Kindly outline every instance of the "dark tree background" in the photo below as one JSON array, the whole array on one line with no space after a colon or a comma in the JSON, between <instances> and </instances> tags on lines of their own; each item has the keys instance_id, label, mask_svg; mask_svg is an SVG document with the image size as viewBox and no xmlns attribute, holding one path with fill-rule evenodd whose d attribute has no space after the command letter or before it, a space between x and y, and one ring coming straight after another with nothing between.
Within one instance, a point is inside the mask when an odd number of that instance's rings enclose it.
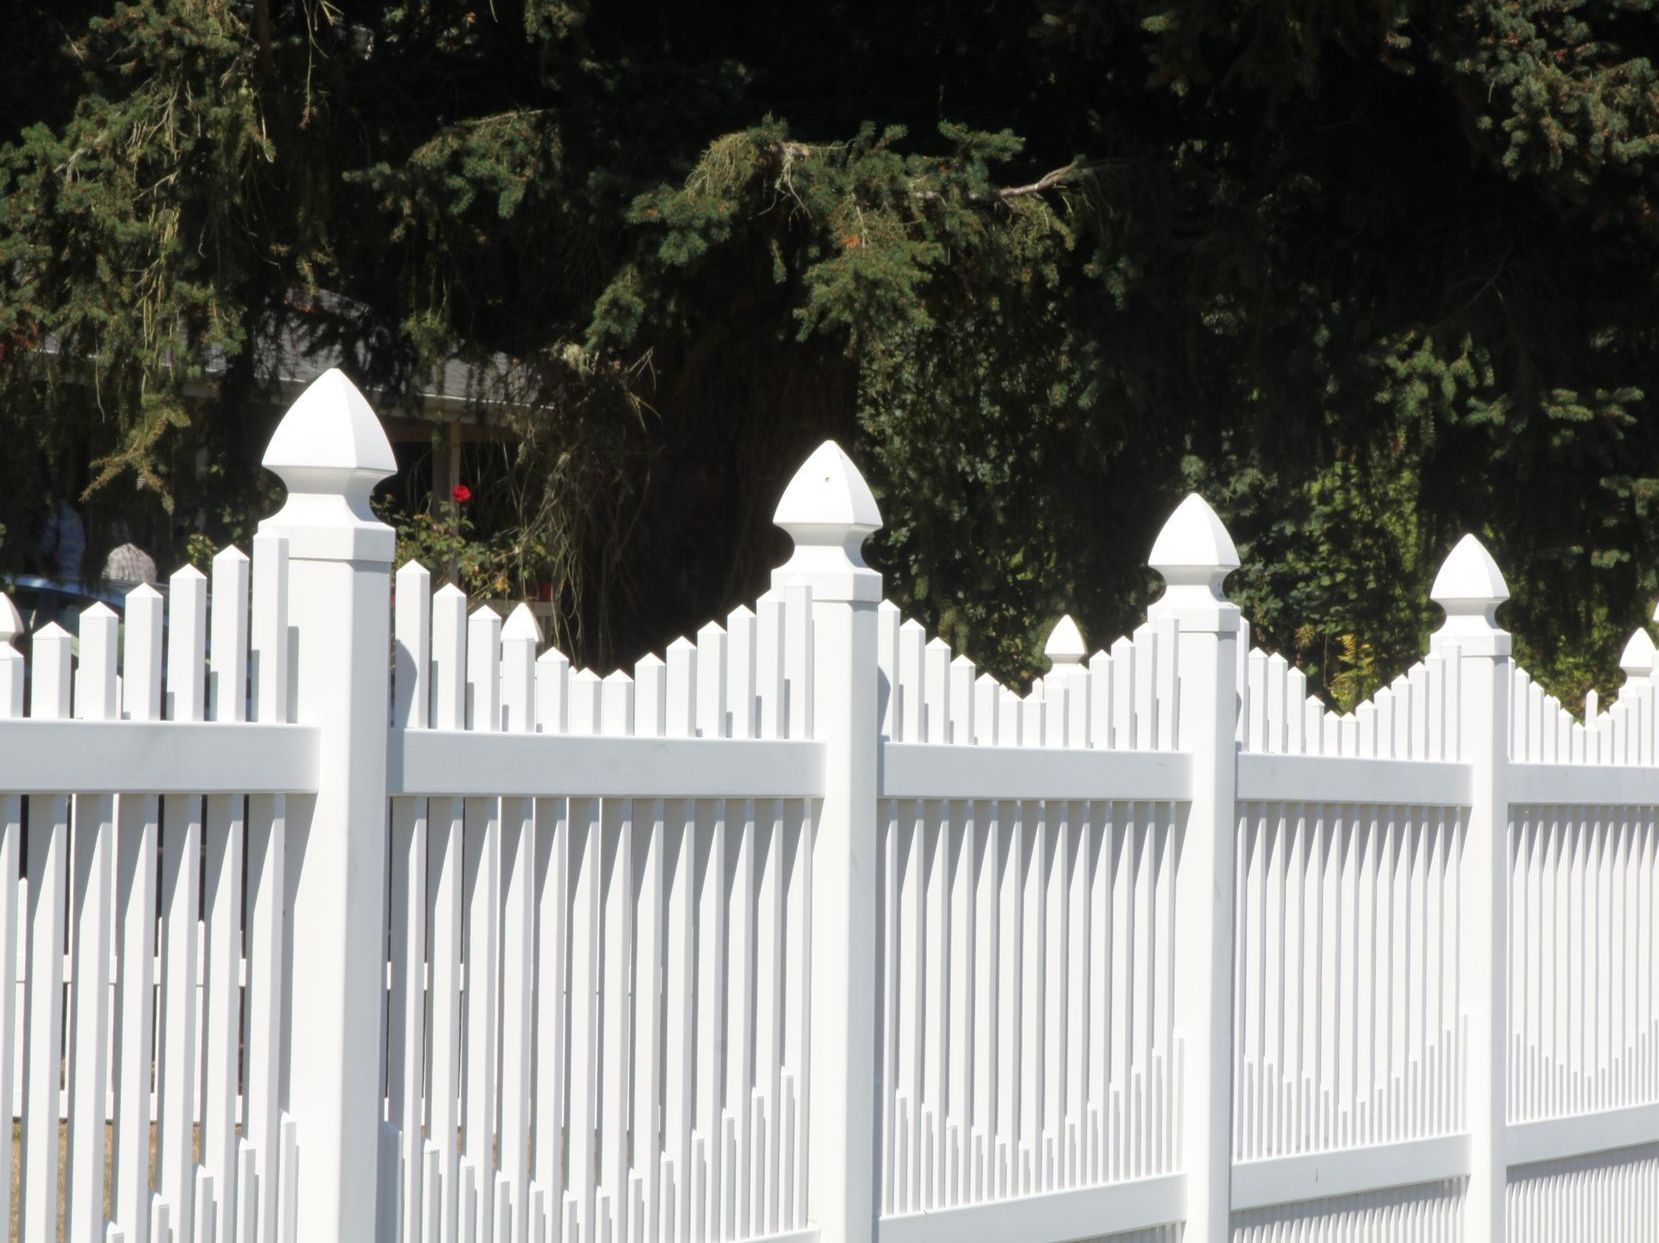
<instances>
[{"instance_id":1,"label":"dark tree background","mask_svg":"<svg viewBox=\"0 0 1659 1243\"><path fill-rule=\"evenodd\" d=\"M1345 704L1414 660L1436 615L1425 594L1436 564L1464 529L1479 532L1508 574L1521 657L1569 701L1615 680L1615 654L1659 593L1657 389L1659 18L1654 1L1196 0L599 4L554 0L369 5L327 0L16 0L0 14L0 350L0 564L15 566L48 487L84 496L96 545L119 515L169 560L193 532L240 538L273 501L256 462L269 427L270 341L288 336L344 350L361 382L397 394L458 353L493 377L480 393L516 436L472 465L480 532L463 571L515 589L555 582L563 643L599 666L639 654L757 591L782 551L769 511L793 468L824 435L840 437L867 470L889 523L873 549L894 598L989 667L1016 680L1040 668L1041 636L1068 609L1100 645L1137 618L1155 584L1142 562L1160 521L1186 489L1201 488L1231 526L1246 565L1232 582L1265 644L1294 657Z\"/></svg>"}]
</instances>

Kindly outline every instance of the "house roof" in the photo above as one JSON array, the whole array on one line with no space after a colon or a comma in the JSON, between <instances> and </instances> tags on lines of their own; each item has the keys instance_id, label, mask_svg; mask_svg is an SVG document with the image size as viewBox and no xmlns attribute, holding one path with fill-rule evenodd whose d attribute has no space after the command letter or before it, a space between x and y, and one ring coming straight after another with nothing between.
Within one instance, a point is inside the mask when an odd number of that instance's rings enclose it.
<instances>
[{"instance_id":1,"label":"house roof","mask_svg":"<svg viewBox=\"0 0 1659 1243\"><path fill-rule=\"evenodd\" d=\"M330 368L339 368L356 379L368 371L361 353L327 332L328 322L369 310L365 305L327 290L302 298L296 294L288 298L289 313L275 332L254 342L258 372L273 383L277 402L289 402ZM504 406L521 369L518 361L499 351L482 360L451 355L436 368L420 369L401 387L390 391L367 382L360 386L381 415L424 420L452 421L465 417L488 421L492 410ZM225 350L214 345L205 352L202 378L187 385L186 392L200 397L212 393L229 367ZM40 353L56 357L62 354L61 338L47 336L38 347Z\"/></svg>"},{"instance_id":2,"label":"house roof","mask_svg":"<svg viewBox=\"0 0 1659 1243\"><path fill-rule=\"evenodd\" d=\"M365 305L331 291L320 291L308 298L290 297L288 304L294 314L286 316L278 332L255 343L259 370L273 380L285 398L295 397L328 369L339 368L355 377L367 371L359 352L353 352L325 332L325 322L369 310ZM502 406L518 371L517 361L498 351L483 361L451 355L436 369L421 369L402 390L388 394L367 383L361 387L380 413L419 418L473 416L488 416L490 408ZM223 351L210 351L204 369L209 377L221 376L227 367Z\"/></svg>"}]
</instances>

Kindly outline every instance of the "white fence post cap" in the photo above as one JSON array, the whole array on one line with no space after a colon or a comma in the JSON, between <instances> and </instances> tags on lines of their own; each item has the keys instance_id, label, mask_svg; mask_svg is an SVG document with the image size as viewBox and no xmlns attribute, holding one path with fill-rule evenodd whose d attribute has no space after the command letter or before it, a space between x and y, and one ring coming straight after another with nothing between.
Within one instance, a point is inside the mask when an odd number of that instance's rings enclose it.
<instances>
[{"instance_id":1,"label":"white fence post cap","mask_svg":"<svg viewBox=\"0 0 1659 1243\"><path fill-rule=\"evenodd\" d=\"M774 513L774 523L790 535L796 547L789 561L772 572L773 589L803 584L810 586L816 598L873 602L880 597L880 576L866 566L861 553L864 540L883 523L870 488L847 454L833 441L825 441L807 460L789 483Z\"/></svg>"},{"instance_id":2,"label":"white fence post cap","mask_svg":"<svg viewBox=\"0 0 1659 1243\"><path fill-rule=\"evenodd\" d=\"M878 508L869 487L847 454L831 439L819 446L795 474L781 498L774 515L774 523L795 536L796 528L841 528L862 530L866 535L882 526Z\"/></svg>"},{"instance_id":3,"label":"white fence post cap","mask_svg":"<svg viewBox=\"0 0 1659 1243\"><path fill-rule=\"evenodd\" d=\"M1241 566L1237 550L1225 526L1208 503L1195 492L1181 501L1162 528L1149 555L1149 565L1165 579L1166 591L1150 608L1149 615L1176 615L1182 625L1208 630L1230 624L1238 609L1225 600L1222 588L1227 575Z\"/></svg>"},{"instance_id":4,"label":"white fence post cap","mask_svg":"<svg viewBox=\"0 0 1659 1243\"><path fill-rule=\"evenodd\" d=\"M1175 509L1161 530L1149 555L1149 564L1169 582L1201 583L1218 573L1222 575L1240 567L1238 553L1229 533L1210 505L1197 492L1188 495ZM1219 589L1219 579L1213 583Z\"/></svg>"},{"instance_id":5,"label":"white fence post cap","mask_svg":"<svg viewBox=\"0 0 1659 1243\"><path fill-rule=\"evenodd\" d=\"M302 559L391 561L395 545L393 530L375 519L368 500L376 483L397 471L391 446L370 404L344 374L333 367L313 381L284 415L263 456L263 465L281 478L289 491L284 509L261 525L289 538L292 556Z\"/></svg>"},{"instance_id":6,"label":"white fence post cap","mask_svg":"<svg viewBox=\"0 0 1659 1243\"><path fill-rule=\"evenodd\" d=\"M1619 659L1620 668L1629 679L1644 676L1652 672L1655 664L1656 645L1644 627L1635 630L1623 650Z\"/></svg>"},{"instance_id":7,"label":"white fence post cap","mask_svg":"<svg viewBox=\"0 0 1659 1243\"><path fill-rule=\"evenodd\" d=\"M1056 670L1066 666L1079 667L1088 653L1081 631L1070 615L1063 615L1050 632L1044 648L1044 654Z\"/></svg>"},{"instance_id":8,"label":"white fence post cap","mask_svg":"<svg viewBox=\"0 0 1659 1243\"><path fill-rule=\"evenodd\" d=\"M1436 577L1430 591L1431 599L1444 610L1448 618L1484 618L1488 625L1496 628L1495 613L1497 607L1510 598L1507 585L1496 563L1484 546L1473 534L1465 534L1447 557Z\"/></svg>"},{"instance_id":9,"label":"white fence post cap","mask_svg":"<svg viewBox=\"0 0 1659 1243\"><path fill-rule=\"evenodd\" d=\"M1491 620L1498 605L1509 599L1509 591L1499 567L1481 542L1472 534L1465 534L1445 560L1431 588L1431 599L1450 614L1484 614Z\"/></svg>"},{"instance_id":10,"label":"white fence post cap","mask_svg":"<svg viewBox=\"0 0 1659 1243\"><path fill-rule=\"evenodd\" d=\"M1454 639L1472 655L1481 654L1502 655L1508 653L1508 635L1497 623L1495 615L1497 607L1510 598L1507 584L1495 561L1480 541L1472 534L1465 534L1447 557L1436 577L1430 591L1430 597L1445 613L1445 623L1431 638L1431 650L1448 639ZM1499 641L1495 647L1469 646L1479 636L1489 636Z\"/></svg>"},{"instance_id":11,"label":"white fence post cap","mask_svg":"<svg viewBox=\"0 0 1659 1243\"><path fill-rule=\"evenodd\" d=\"M358 388L337 368L330 368L313 381L287 411L272 437L261 462L288 482L288 471L320 472L330 476L364 474L369 486L397 470L392 450L375 413Z\"/></svg>"}]
</instances>

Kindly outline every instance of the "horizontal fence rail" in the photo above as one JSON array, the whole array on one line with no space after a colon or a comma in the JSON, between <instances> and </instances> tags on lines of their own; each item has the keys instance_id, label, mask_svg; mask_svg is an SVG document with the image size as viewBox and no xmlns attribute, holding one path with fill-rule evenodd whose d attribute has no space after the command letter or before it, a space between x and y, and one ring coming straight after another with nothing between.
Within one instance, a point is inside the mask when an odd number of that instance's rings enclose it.
<instances>
[{"instance_id":1,"label":"horizontal fence rail","mask_svg":"<svg viewBox=\"0 0 1659 1243\"><path fill-rule=\"evenodd\" d=\"M289 497L251 543L168 580L29 635L0 595L0 1097L13 1109L12 1173L0 1178L0 1236L36 1243L947 1243L976 1238L1134 1243L1308 1240L1654 1240L1659 1178L1659 675L1646 631L1631 638L1619 697L1574 716L1515 665L1495 614L1508 589L1478 541L1459 543L1430 593L1447 615L1423 660L1349 713L1330 712L1283 657L1250 648L1248 626L1221 589L1238 556L1221 522L1197 496L1178 506L1151 551L1167 590L1134 632L1093 653L1065 618L1049 637L1050 668L1024 695L1000 684L886 601L858 549L881 520L865 482L833 443L811 455L775 515L796 546L765 594L623 671L575 669L522 606L505 616L413 563L392 573L393 538L368 509L369 489L394 466L378 420L345 377L329 372L294 404L266 455Z\"/></svg>"}]
</instances>

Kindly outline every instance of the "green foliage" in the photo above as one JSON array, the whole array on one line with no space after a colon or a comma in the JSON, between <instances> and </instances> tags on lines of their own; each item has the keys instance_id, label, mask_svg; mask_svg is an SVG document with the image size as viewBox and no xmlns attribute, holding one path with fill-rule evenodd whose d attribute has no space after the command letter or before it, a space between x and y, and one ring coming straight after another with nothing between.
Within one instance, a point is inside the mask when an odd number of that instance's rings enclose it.
<instances>
[{"instance_id":1,"label":"green foliage","mask_svg":"<svg viewBox=\"0 0 1659 1243\"><path fill-rule=\"evenodd\" d=\"M27 532L48 488L86 495L94 538L119 514L164 558L205 520L210 543L232 539L273 501L257 470L279 369L267 344L285 335L342 352L382 406L406 403L452 354L481 365L476 410L514 433L494 459L487 540L442 507L400 519L402 542L490 595L553 583L560 639L586 664L636 656L755 592L782 552L769 512L794 466L826 435L848 444L875 486L887 524L872 546L895 600L995 672L1018 681L1038 671L1045 621L1068 610L1100 644L1136 621L1156 586L1142 559L1183 490L1201 488L1231 526L1245 564L1231 583L1261 642L1297 660L1343 706L1416 660L1436 619L1427 584L1459 533L1480 533L1509 577L1518 653L1565 700L1614 684L1616 653L1659 589L1659 430L1650 408L1659 339L1655 0L1597 7L1544 0L1274 0L1240 7L1209 0L1028 0L1006 5L594 6L575 0L360 5L338 0L160 0L147 4L24 1L0 26L30 45L0 93L0 430L41 452L0 461L0 521Z\"/></svg>"},{"instance_id":2,"label":"green foliage","mask_svg":"<svg viewBox=\"0 0 1659 1243\"><path fill-rule=\"evenodd\" d=\"M187 537L185 543L185 557L188 564L204 573L209 572L212 560L221 549L212 537L202 532L194 532Z\"/></svg>"},{"instance_id":3,"label":"green foliage","mask_svg":"<svg viewBox=\"0 0 1659 1243\"><path fill-rule=\"evenodd\" d=\"M376 506L379 517L393 527L397 537L395 564L417 561L433 572L435 584L454 583L475 600L505 600L529 594L518 567L536 555L516 545L511 535L503 534L481 539L461 505L445 500L431 510L399 511L387 505Z\"/></svg>"},{"instance_id":4,"label":"green foliage","mask_svg":"<svg viewBox=\"0 0 1659 1243\"><path fill-rule=\"evenodd\" d=\"M1351 711L1381 688L1382 680L1377 669L1375 653L1371 644L1362 642L1354 635L1339 636L1335 660L1337 671L1327 681L1334 708L1344 712Z\"/></svg>"}]
</instances>

